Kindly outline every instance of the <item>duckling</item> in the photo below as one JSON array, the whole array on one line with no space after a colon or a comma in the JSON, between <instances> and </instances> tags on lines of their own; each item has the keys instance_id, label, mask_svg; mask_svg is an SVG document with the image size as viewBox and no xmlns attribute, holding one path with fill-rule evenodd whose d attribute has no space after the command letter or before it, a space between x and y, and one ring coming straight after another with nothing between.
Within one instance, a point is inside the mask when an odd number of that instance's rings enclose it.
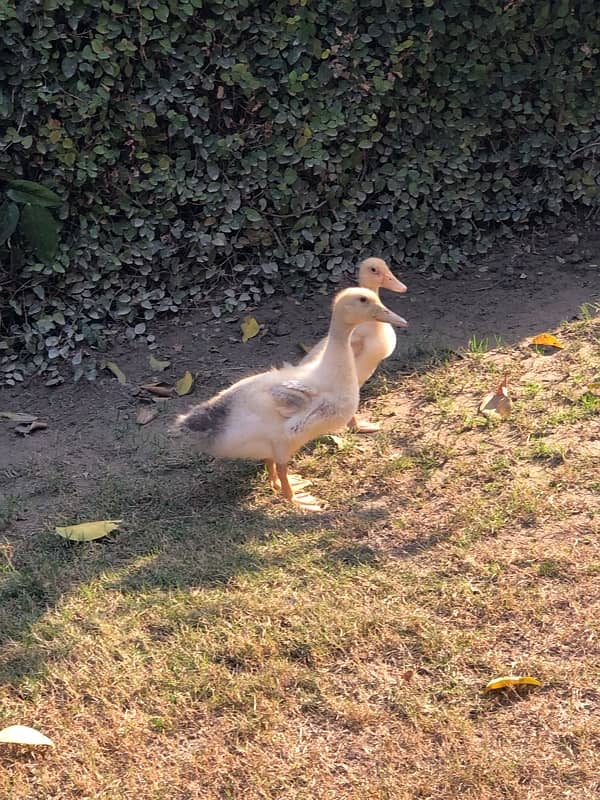
<instances>
[{"instance_id":1,"label":"duckling","mask_svg":"<svg viewBox=\"0 0 600 800\"><path fill-rule=\"evenodd\" d=\"M302 505L302 498L295 496L288 477L287 465L294 453L310 440L343 428L357 409L359 401L359 389L354 356L350 342L352 333L356 326L374 321L404 327L406 322L383 305L376 293L366 289L352 288L341 291L334 299L327 343L316 358L298 365L274 369L242 379L205 402L193 407L177 419L175 430L191 434L200 450L216 457L225 458L261 460L266 463L272 487L281 491L286 500Z\"/></svg>"},{"instance_id":2,"label":"duckling","mask_svg":"<svg viewBox=\"0 0 600 800\"><path fill-rule=\"evenodd\" d=\"M351 340L359 386L360 387L370 378L382 360L389 357L396 347L396 335L392 326L386 322L372 319L359 325L354 329ZM379 258L367 258L359 264L358 281L360 287L367 288L378 294L381 287L399 293L406 293L407 287L394 276L386 262ZM363 433L370 433L380 430L379 424L364 419L360 420L354 414L348 423L348 427ZM323 339L309 351L301 363L309 362L320 355L327 344L327 340ZM404 322L404 328L408 323Z\"/></svg>"}]
</instances>

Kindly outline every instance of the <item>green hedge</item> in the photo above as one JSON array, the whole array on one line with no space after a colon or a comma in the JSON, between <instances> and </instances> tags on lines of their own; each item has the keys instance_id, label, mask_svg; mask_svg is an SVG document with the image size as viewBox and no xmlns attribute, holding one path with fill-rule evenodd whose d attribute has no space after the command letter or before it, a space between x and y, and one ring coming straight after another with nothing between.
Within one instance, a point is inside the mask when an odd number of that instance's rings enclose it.
<instances>
[{"instance_id":1,"label":"green hedge","mask_svg":"<svg viewBox=\"0 0 600 800\"><path fill-rule=\"evenodd\" d=\"M380 252L405 268L455 269L489 247L494 238L541 216L558 214L569 203L598 203L600 93L598 0L292 0L286 3L245 0L25 0L0 4L0 118L7 128L0 150L0 178L39 181L65 199L59 210L61 249L50 265L11 240L2 252L0 372L9 383L36 369L57 381L56 365L73 360L78 376L95 374L84 347L101 343L120 322L131 335L148 335L153 317L208 298L218 311L239 309L280 288L326 287L362 255Z\"/></svg>"}]
</instances>

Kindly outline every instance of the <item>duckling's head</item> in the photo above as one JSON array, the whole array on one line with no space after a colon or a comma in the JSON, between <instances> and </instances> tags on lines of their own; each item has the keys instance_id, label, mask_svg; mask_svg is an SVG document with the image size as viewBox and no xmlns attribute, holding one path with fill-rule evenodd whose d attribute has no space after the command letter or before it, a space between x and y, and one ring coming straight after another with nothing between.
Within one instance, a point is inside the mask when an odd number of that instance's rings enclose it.
<instances>
[{"instance_id":1,"label":"duckling's head","mask_svg":"<svg viewBox=\"0 0 600 800\"><path fill-rule=\"evenodd\" d=\"M407 289L406 285L396 278L387 264L383 259L372 257L364 260L359 264L358 281L360 286L376 291L381 288L400 293L405 293Z\"/></svg>"},{"instance_id":2,"label":"duckling's head","mask_svg":"<svg viewBox=\"0 0 600 800\"><path fill-rule=\"evenodd\" d=\"M408 322L385 307L376 293L371 290L364 288L350 288L339 292L334 299L333 308L333 318L335 322L346 327L352 328L364 322L373 321L385 322L398 327L408 327Z\"/></svg>"}]
</instances>

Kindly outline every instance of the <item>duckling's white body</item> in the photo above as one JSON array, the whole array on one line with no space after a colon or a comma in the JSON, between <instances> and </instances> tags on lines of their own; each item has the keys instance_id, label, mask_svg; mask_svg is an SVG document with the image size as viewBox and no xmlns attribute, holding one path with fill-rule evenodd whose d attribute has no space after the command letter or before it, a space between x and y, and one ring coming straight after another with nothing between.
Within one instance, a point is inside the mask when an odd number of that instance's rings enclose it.
<instances>
[{"instance_id":1,"label":"duckling's white body","mask_svg":"<svg viewBox=\"0 0 600 800\"><path fill-rule=\"evenodd\" d=\"M396 334L392 326L386 323L373 321L361 325L353 332L351 344L355 358L355 365L359 386L363 385L372 375L381 361L387 358L394 352L397 341Z\"/></svg>"},{"instance_id":2,"label":"duckling's white body","mask_svg":"<svg viewBox=\"0 0 600 800\"><path fill-rule=\"evenodd\" d=\"M294 452L310 440L343 428L359 407L359 388L351 339L352 329L366 321L387 320L401 327L405 322L383 306L376 294L368 290L355 288L342 291L336 296L328 338L320 354L311 360L296 366L287 366L243 379L205 402L192 408L178 419L177 428L191 435L200 450L220 458L265 460L273 487L281 489L287 499L295 500L287 475L287 464Z\"/></svg>"},{"instance_id":3,"label":"duckling's white body","mask_svg":"<svg viewBox=\"0 0 600 800\"><path fill-rule=\"evenodd\" d=\"M387 323L375 321L370 321L357 326L352 334L351 343L359 387L363 385L374 373L381 361L389 357L395 350L397 339L393 326ZM327 343L326 338L312 348L300 363L304 364L319 358L324 351Z\"/></svg>"},{"instance_id":4,"label":"duckling's white body","mask_svg":"<svg viewBox=\"0 0 600 800\"><path fill-rule=\"evenodd\" d=\"M244 379L219 394L205 405L226 410L226 424L221 427L215 415L207 414L215 420L209 431L202 431L202 421L191 416L187 428L204 435L201 445L203 451L220 458L238 458L286 463L297 450L310 440L342 428L359 406L359 390L351 350L348 342L345 347L336 348L335 364L328 358L300 367L286 367ZM202 414L202 406L197 408L197 414Z\"/></svg>"},{"instance_id":5,"label":"duckling's white body","mask_svg":"<svg viewBox=\"0 0 600 800\"><path fill-rule=\"evenodd\" d=\"M358 325L354 330L351 337L351 344L359 388L371 377L381 362L393 353L397 342L396 334L392 325L382 321L370 320ZM369 258L360 263L358 277L360 286L369 289L378 295L380 287L399 293L406 293L407 287L394 276L386 262L378 258ZM312 348L300 363L305 364L319 358L327 346L327 337ZM349 420L349 426L364 432L378 431L379 425L365 421L359 422L354 413ZM407 323L403 320L405 328Z\"/></svg>"}]
</instances>

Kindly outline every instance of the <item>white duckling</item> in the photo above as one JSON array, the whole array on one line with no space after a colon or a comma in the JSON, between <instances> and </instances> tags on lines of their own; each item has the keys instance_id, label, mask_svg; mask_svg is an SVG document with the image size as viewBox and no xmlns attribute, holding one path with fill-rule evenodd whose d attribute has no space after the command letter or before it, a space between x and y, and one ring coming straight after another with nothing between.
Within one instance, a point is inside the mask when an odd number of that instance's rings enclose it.
<instances>
[{"instance_id":1,"label":"white duckling","mask_svg":"<svg viewBox=\"0 0 600 800\"><path fill-rule=\"evenodd\" d=\"M357 326L353 332L351 341L358 381L360 387L370 378L381 362L392 354L396 346L396 334L392 326L386 322L372 319ZM397 293L406 293L407 286L396 278L385 261L379 258L368 258L360 263L358 273L359 286L369 289L378 295L381 287ZM380 430L379 424L365 420L359 420L354 414L348 423L349 427L363 433L370 433ZM323 339L311 349L300 363L306 363L318 357L326 347L327 339ZM404 322L404 328L408 323Z\"/></svg>"},{"instance_id":2,"label":"white duckling","mask_svg":"<svg viewBox=\"0 0 600 800\"><path fill-rule=\"evenodd\" d=\"M222 458L262 460L266 463L273 488L280 489L286 499L302 505L302 501L295 496L288 478L287 465L294 453L310 440L343 428L357 409L359 401L359 389L354 356L350 342L352 333L356 326L373 321L404 327L406 322L383 305L375 293L367 289L351 288L338 293L334 300L330 328L325 347L317 358L295 366L288 365L242 379L205 402L193 407L178 418L175 429L192 435L201 451Z\"/></svg>"}]
</instances>

